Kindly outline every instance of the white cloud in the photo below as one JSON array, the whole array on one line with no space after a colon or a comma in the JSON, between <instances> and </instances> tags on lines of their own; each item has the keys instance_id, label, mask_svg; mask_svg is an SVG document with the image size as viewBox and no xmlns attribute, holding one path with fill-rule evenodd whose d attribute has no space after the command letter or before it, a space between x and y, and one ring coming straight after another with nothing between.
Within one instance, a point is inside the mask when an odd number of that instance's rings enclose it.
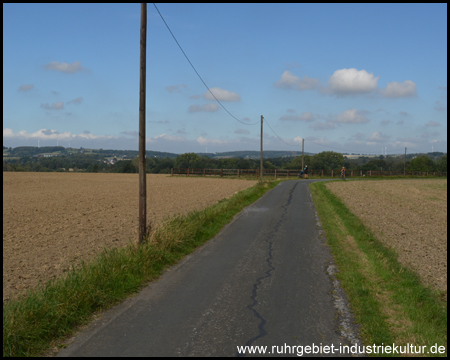
<instances>
[{"instance_id":1,"label":"white cloud","mask_svg":"<svg viewBox=\"0 0 450 360\"><path fill-rule=\"evenodd\" d=\"M351 95L364 94L372 92L377 89L377 84L379 77L374 77L373 73L369 73L365 70L358 70L354 68L344 69L336 70L330 78L328 82L329 90L333 93L339 96L346 95Z\"/></svg>"},{"instance_id":2,"label":"white cloud","mask_svg":"<svg viewBox=\"0 0 450 360\"><path fill-rule=\"evenodd\" d=\"M360 143L363 139L365 139L366 136L362 133L361 132L357 132L357 133L351 136L350 135L349 141L353 141L352 140Z\"/></svg>"},{"instance_id":3,"label":"white cloud","mask_svg":"<svg viewBox=\"0 0 450 360\"><path fill-rule=\"evenodd\" d=\"M115 136L103 135L95 135L86 130L79 134L72 134L71 132L67 132L61 133L57 130L45 129L41 129L37 131L29 134L26 130L22 130L16 133L14 133L12 129L6 127L3 131L3 137L10 139L19 139L26 140L30 139L47 140L74 140L78 139L93 140L101 140L119 138Z\"/></svg>"},{"instance_id":4,"label":"white cloud","mask_svg":"<svg viewBox=\"0 0 450 360\"><path fill-rule=\"evenodd\" d=\"M442 125L438 123L433 121L429 121L426 125L425 123L425 126L429 127L433 127L440 126Z\"/></svg>"},{"instance_id":5,"label":"white cloud","mask_svg":"<svg viewBox=\"0 0 450 360\"><path fill-rule=\"evenodd\" d=\"M83 102L83 97L78 97L75 99L67 102L67 104L72 104L70 103L77 104L81 104L82 100Z\"/></svg>"},{"instance_id":6,"label":"white cloud","mask_svg":"<svg viewBox=\"0 0 450 360\"><path fill-rule=\"evenodd\" d=\"M34 87L34 85L32 84L27 84L25 85L21 85L18 90L19 91L29 91L33 89Z\"/></svg>"},{"instance_id":7,"label":"white cloud","mask_svg":"<svg viewBox=\"0 0 450 360\"><path fill-rule=\"evenodd\" d=\"M59 101L59 102L54 103L50 105L48 103L44 104L40 104L42 105L39 107L49 110L59 110L64 109L64 105L63 102Z\"/></svg>"},{"instance_id":8,"label":"white cloud","mask_svg":"<svg viewBox=\"0 0 450 360\"><path fill-rule=\"evenodd\" d=\"M372 145L375 143L383 143L388 141L390 137L380 132L375 132L371 134L370 135L368 139L368 145Z\"/></svg>"},{"instance_id":9,"label":"white cloud","mask_svg":"<svg viewBox=\"0 0 450 360\"><path fill-rule=\"evenodd\" d=\"M217 104L213 103L209 103L201 106L199 105L192 105L188 108L188 112L198 112L202 111L209 112L213 112L219 110L219 106Z\"/></svg>"},{"instance_id":10,"label":"white cloud","mask_svg":"<svg viewBox=\"0 0 450 360\"><path fill-rule=\"evenodd\" d=\"M71 64L63 62L53 61L43 67L47 70L53 70L65 73L73 73L88 70L81 66L81 62L79 61L74 62Z\"/></svg>"},{"instance_id":11,"label":"white cloud","mask_svg":"<svg viewBox=\"0 0 450 360\"><path fill-rule=\"evenodd\" d=\"M299 121L314 122L317 118L313 113L309 112L305 112L300 115L284 115L278 120L285 121Z\"/></svg>"},{"instance_id":12,"label":"white cloud","mask_svg":"<svg viewBox=\"0 0 450 360\"><path fill-rule=\"evenodd\" d=\"M342 123L366 123L370 121L366 117L363 111L359 111L356 109L350 109L345 111L344 111L335 118L337 119L333 121L335 122Z\"/></svg>"},{"instance_id":13,"label":"white cloud","mask_svg":"<svg viewBox=\"0 0 450 360\"><path fill-rule=\"evenodd\" d=\"M412 80L407 80L402 83L396 82L387 83L386 88L380 91L383 96L392 98L407 97L411 97L416 95L417 86Z\"/></svg>"},{"instance_id":14,"label":"white cloud","mask_svg":"<svg viewBox=\"0 0 450 360\"><path fill-rule=\"evenodd\" d=\"M171 93L180 93L182 92L182 88L187 89L187 86L184 84L181 84L177 85L170 85L165 88Z\"/></svg>"},{"instance_id":15,"label":"white cloud","mask_svg":"<svg viewBox=\"0 0 450 360\"><path fill-rule=\"evenodd\" d=\"M207 100L215 100L216 97L218 101L240 101L241 99L240 95L236 93L226 90L222 89L218 87L213 87L215 88L210 88L210 91L206 91L203 95L203 98ZM211 92L214 94L215 98L212 95Z\"/></svg>"},{"instance_id":16,"label":"white cloud","mask_svg":"<svg viewBox=\"0 0 450 360\"><path fill-rule=\"evenodd\" d=\"M55 130L45 129L41 129L33 133L29 133L25 130L22 130L16 133L13 132L13 129L5 128L3 131L3 137L11 139L28 139L51 140L63 140L72 138L77 135L73 135L69 132L60 133L59 131Z\"/></svg>"},{"instance_id":17,"label":"white cloud","mask_svg":"<svg viewBox=\"0 0 450 360\"><path fill-rule=\"evenodd\" d=\"M305 76L301 79L290 71L286 70L281 76L280 80L279 80L273 85L276 87L286 89L293 89L301 91L304 90L312 90L316 89L319 83L319 80L314 78L308 78L308 76Z\"/></svg>"},{"instance_id":18,"label":"white cloud","mask_svg":"<svg viewBox=\"0 0 450 360\"><path fill-rule=\"evenodd\" d=\"M197 138L197 141L200 145L204 146L209 145L222 145L227 144L227 141L217 139L207 138L201 136Z\"/></svg>"},{"instance_id":19,"label":"white cloud","mask_svg":"<svg viewBox=\"0 0 450 360\"><path fill-rule=\"evenodd\" d=\"M164 133L151 138L147 138L146 141L151 143L154 142L161 140L168 141L172 141L179 142L186 141L186 139L184 137L180 136L174 136Z\"/></svg>"}]
</instances>

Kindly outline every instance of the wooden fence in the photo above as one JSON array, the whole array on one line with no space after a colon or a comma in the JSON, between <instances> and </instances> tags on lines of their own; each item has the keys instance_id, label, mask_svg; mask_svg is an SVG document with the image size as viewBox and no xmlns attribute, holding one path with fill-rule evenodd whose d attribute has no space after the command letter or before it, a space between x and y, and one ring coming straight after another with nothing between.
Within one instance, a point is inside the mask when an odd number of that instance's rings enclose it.
<instances>
[{"instance_id":1,"label":"wooden fence","mask_svg":"<svg viewBox=\"0 0 450 360\"><path fill-rule=\"evenodd\" d=\"M176 168L171 168L171 175L202 176L231 177L253 177L258 178L260 175L260 169L216 169ZM373 176L377 177L384 176L438 176L447 177L447 172L441 172L395 171L366 171L348 170L346 173L346 178ZM275 178L290 177L298 177L302 170L294 169L263 169L263 177L271 177ZM309 176L330 178L340 177L340 170L309 170L308 174Z\"/></svg>"}]
</instances>

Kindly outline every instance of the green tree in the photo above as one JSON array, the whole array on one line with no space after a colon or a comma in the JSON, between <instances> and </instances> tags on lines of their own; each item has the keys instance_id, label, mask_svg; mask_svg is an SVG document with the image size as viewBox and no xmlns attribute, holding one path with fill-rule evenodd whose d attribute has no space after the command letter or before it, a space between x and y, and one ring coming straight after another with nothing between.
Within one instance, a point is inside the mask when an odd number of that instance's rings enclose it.
<instances>
[{"instance_id":1,"label":"green tree","mask_svg":"<svg viewBox=\"0 0 450 360\"><path fill-rule=\"evenodd\" d=\"M407 171L416 171L427 172L431 172L436 170L436 165L432 159L431 159L426 155L420 155L410 161L407 167Z\"/></svg>"},{"instance_id":2,"label":"green tree","mask_svg":"<svg viewBox=\"0 0 450 360\"><path fill-rule=\"evenodd\" d=\"M441 159L438 160L437 164L437 168L436 170L440 172L447 172L447 155L443 155Z\"/></svg>"},{"instance_id":3,"label":"green tree","mask_svg":"<svg viewBox=\"0 0 450 360\"><path fill-rule=\"evenodd\" d=\"M170 173L171 168L174 168L174 159L172 159L168 157L161 159L156 159L156 166L152 169L152 173Z\"/></svg>"},{"instance_id":4,"label":"green tree","mask_svg":"<svg viewBox=\"0 0 450 360\"><path fill-rule=\"evenodd\" d=\"M284 168L289 169L299 169L303 170L302 167L302 155L295 157L290 164L285 166ZM304 165L308 165L308 167L311 167L312 159L313 158L309 155L304 155L303 164Z\"/></svg>"},{"instance_id":5,"label":"green tree","mask_svg":"<svg viewBox=\"0 0 450 360\"><path fill-rule=\"evenodd\" d=\"M326 151L314 155L311 159L311 164L304 163L309 166L310 169L317 170L334 170L342 168L345 160L342 154L331 151Z\"/></svg>"},{"instance_id":6,"label":"green tree","mask_svg":"<svg viewBox=\"0 0 450 360\"><path fill-rule=\"evenodd\" d=\"M146 173L151 173L153 168L156 166L156 162L153 158L149 157L146 157L145 161L146 167Z\"/></svg>"},{"instance_id":7,"label":"green tree","mask_svg":"<svg viewBox=\"0 0 450 360\"><path fill-rule=\"evenodd\" d=\"M264 162L263 160L263 168L266 169L276 169L276 166L272 164L269 160L265 160Z\"/></svg>"},{"instance_id":8,"label":"green tree","mask_svg":"<svg viewBox=\"0 0 450 360\"><path fill-rule=\"evenodd\" d=\"M229 159L221 159L220 162L219 168L226 169L235 169L236 167L236 159L231 158Z\"/></svg>"},{"instance_id":9,"label":"green tree","mask_svg":"<svg viewBox=\"0 0 450 360\"><path fill-rule=\"evenodd\" d=\"M251 164L250 160L246 159L239 158L237 159L236 160L236 168L239 169L249 169L251 168Z\"/></svg>"},{"instance_id":10,"label":"green tree","mask_svg":"<svg viewBox=\"0 0 450 360\"><path fill-rule=\"evenodd\" d=\"M194 153L187 153L180 155L175 158L175 162L174 167L177 168L193 168L200 167L200 160L201 160L199 155Z\"/></svg>"}]
</instances>

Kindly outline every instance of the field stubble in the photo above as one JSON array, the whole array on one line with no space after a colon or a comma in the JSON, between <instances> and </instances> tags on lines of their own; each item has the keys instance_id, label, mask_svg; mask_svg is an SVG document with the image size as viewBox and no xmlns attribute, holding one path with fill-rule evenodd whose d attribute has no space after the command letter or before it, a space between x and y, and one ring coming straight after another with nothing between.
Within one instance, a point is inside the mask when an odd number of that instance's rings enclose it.
<instances>
[{"instance_id":1,"label":"field stubble","mask_svg":"<svg viewBox=\"0 0 450 360\"><path fill-rule=\"evenodd\" d=\"M384 244L394 249L398 254L399 262L417 273L425 285L443 291L447 291L447 180L431 180L413 179L415 180L369 181L360 182L354 181L328 183L327 187L344 202L347 207L364 222Z\"/></svg>"},{"instance_id":2,"label":"field stubble","mask_svg":"<svg viewBox=\"0 0 450 360\"><path fill-rule=\"evenodd\" d=\"M65 272L71 265L90 258L105 248L122 247L137 240L138 232L138 174L23 173L5 172L3 176L3 301L9 297L13 298L29 289L58 276ZM153 227L165 218L178 214L184 215L193 210L200 210L255 184L255 181L203 178L177 178L164 175L148 174L147 179L147 220L151 220Z\"/></svg>"}]
</instances>

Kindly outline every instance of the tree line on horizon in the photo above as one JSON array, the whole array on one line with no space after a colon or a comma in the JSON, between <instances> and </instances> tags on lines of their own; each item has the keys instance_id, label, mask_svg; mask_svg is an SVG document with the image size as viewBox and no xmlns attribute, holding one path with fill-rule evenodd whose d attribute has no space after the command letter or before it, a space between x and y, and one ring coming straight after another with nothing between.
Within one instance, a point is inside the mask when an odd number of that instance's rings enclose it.
<instances>
[{"instance_id":1,"label":"tree line on horizon","mask_svg":"<svg viewBox=\"0 0 450 360\"><path fill-rule=\"evenodd\" d=\"M113 159L114 164L104 163L105 157L100 151L95 153L70 153L49 157L22 156L3 160L3 171L62 172L72 169L76 171L114 173L138 173L139 169L137 156L128 160ZM172 168L247 169L259 169L260 159L230 158L224 158L218 159L194 153L185 153L174 158L166 157L146 157L146 173L165 174L170 173ZM304 155L303 164L312 170L340 170L343 166L348 170L366 171L373 170L404 171L404 158L381 155L377 158L361 156L356 159L347 159L340 153L329 151L325 151L314 155ZM408 155L406 165L406 171L447 172L447 154L438 153L442 157L434 159L424 154L413 157ZM300 170L302 166L302 155L294 157L282 157L263 159L263 168L268 169L285 169Z\"/></svg>"}]
</instances>

